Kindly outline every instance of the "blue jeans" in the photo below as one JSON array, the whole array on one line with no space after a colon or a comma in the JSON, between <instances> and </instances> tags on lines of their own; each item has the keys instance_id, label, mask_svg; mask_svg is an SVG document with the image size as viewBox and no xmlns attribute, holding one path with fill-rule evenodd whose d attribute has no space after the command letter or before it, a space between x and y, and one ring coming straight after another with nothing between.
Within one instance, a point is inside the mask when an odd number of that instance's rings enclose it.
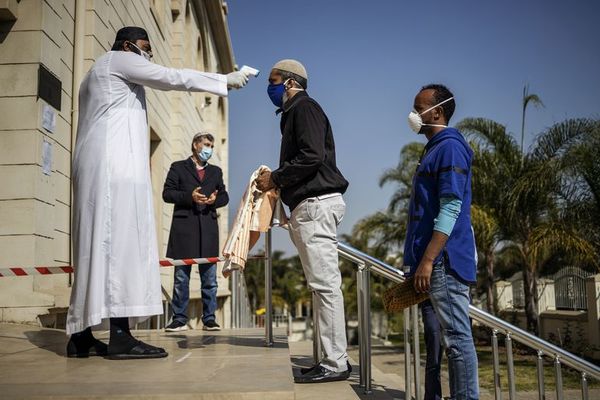
<instances>
[{"instance_id":1,"label":"blue jeans","mask_svg":"<svg viewBox=\"0 0 600 400\"><path fill-rule=\"evenodd\" d=\"M198 266L201 283L201 294L203 309L202 321L205 323L215 319L215 313L217 306L217 287L216 264L204 264ZM173 320L181 322L185 324L189 320L186 313L189 301L189 286L191 266L175 266L174 275L174 282L172 303L173 313Z\"/></svg>"},{"instance_id":2,"label":"blue jeans","mask_svg":"<svg viewBox=\"0 0 600 400\"><path fill-rule=\"evenodd\" d=\"M441 380L440 377L442 352L441 341L441 328L432 304L430 300L426 300L419 305L421 310L424 328L424 335L426 351L425 382L425 391L424 400L442 400Z\"/></svg>"},{"instance_id":3,"label":"blue jeans","mask_svg":"<svg viewBox=\"0 0 600 400\"><path fill-rule=\"evenodd\" d=\"M463 283L447 270L444 263L434 265L431 277L431 288L429 294L434 309L442 329L448 362L450 391L452 400L474 400L479 398L478 375L478 362L472 335L471 326L468 310L470 301L469 286Z\"/></svg>"}]
</instances>

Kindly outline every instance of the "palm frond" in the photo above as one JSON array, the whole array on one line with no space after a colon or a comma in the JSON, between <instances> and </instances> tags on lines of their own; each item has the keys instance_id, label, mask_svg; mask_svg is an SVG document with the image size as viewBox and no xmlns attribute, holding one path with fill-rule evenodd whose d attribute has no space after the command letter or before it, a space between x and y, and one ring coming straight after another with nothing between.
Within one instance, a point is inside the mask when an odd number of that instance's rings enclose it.
<instances>
[{"instance_id":1,"label":"palm frond","mask_svg":"<svg viewBox=\"0 0 600 400\"><path fill-rule=\"evenodd\" d=\"M478 205L471 205L471 218L477 244L478 248L493 249L495 247L500 236L500 231L498 222L491 212Z\"/></svg>"},{"instance_id":2,"label":"palm frond","mask_svg":"<svg viewBox=\"0 0 600 400\"><path fill-rule=\"evenodd\" d=\"M598 265L598 255L593 245L585 238L567 224L554 222L540 225L533 230L531 237L531 255L538 264L544 261L549 255L559 252L570 257L576 262Z\"/></svg>"},{"instance_id":3,"label":"palm frond","mask_svg":"<svg viewBox=\"0 0 600 400\"><path fill-rule=\"evenodd\" d=\"M535 94L527 94L523 99L523 108L525 109L530 103L535 106L538 107L545 107L545 106L539 96Z\"/></svg>"},{"instance_id":4,"label":"palm frond","mask_svg":"<svg viewBox=\"0 0 600 400\"><path fill-rule=\"evenodd\" d=\"M598 129L599 122L595 120L582 118L570 119L555 124L537 136L531 155L532 158L539 160L546 160L564 155L570 148L587 140L590 140L592 136Z\"/></svg>"}]
</instances>

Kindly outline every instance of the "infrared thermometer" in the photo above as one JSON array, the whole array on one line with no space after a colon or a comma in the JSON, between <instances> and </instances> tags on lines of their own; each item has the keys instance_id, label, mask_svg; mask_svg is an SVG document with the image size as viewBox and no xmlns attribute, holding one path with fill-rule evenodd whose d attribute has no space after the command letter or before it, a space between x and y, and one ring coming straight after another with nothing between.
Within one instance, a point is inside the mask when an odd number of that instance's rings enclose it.
<instances>
[{"instance_id":1,"label":"infrared thermometer","mask_svg":"<svg viewBox=\"0 0 600 400\"><path fill-rule=\"evenodd\" d=\"M252 75L250 76L258 77L260 72L259 70L246 65L244 65L239 71L249 76Z\"/></svg>"}]
</instances>

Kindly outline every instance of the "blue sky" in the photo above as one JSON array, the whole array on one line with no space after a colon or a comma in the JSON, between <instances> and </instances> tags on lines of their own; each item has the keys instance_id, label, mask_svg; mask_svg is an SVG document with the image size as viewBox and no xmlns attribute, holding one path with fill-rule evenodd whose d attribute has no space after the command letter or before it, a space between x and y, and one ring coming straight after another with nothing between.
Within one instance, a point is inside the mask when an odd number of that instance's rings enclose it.
<instances>
[{"instance_id":1,"label":"blue sky","mask_svg":"<svg viewBox=\"0 0 600 400\"><path fill-rule=\"evenodd\" d=\"M524 84L541 97L546 108L528 110L526 145L530 144L536 134L555 123L571 117L600 117L600 32L597 27L600 14L600 2L592 0L564 1L553 0L457 1L377 1L331 0L271 1L229 0L229 26L236 60L240 67L246 63L261 70L261 75L245 88L230 94L230 216L234 214L250 173L260 164L277 168L280 139L279 120L266 93L267 79L271 66L281 58L296 58L304 64L309 74L309 94L323 106L333 126L339 167L351 184L346 195L347 211L340 233L348 233L359 219L386 207L394 188L377 186L382 172L398 163L400 149L408 142L425 140L411 132L406 121L415 95L424 83L445 83L455 94L457 106L451 125L466 117L486 117L505 124L511 132L520 133L521 99ZM274 234L274 247L290 255L295 253L285 233L278 229Z\"/></svg>"}]
</instances>

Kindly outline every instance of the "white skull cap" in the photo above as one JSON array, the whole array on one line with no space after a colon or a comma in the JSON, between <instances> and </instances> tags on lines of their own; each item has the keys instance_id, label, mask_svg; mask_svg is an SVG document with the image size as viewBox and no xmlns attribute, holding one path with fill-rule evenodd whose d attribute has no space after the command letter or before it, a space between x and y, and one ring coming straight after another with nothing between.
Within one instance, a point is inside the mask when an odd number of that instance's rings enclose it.
<instances>
[{"instance_id":1,"label":"white skull cap","mask_svg":"<svg viewBox=\"0 0 600 400\"><path fill-rule=\"evenodd\" d=\"M202 131L195 134L192 139L192 142L196 141L199 137L204 136L208 137L209 140L214 140L214 135L213 136L210 132L204 131ZM212 137L213 139L211 139Z\"/></svg>"},{"instance_id":2,"label":"white skull cap","mask_svg":"<svg viewBox=\"0 0 600 400\"><path fill-rule=\"evenodd\" d=\"M299 61L291 59L285 59L279 61L274 65L272 69L277 69L279 70L293 73L307 80L308 80L307 72L305 68Z\"/></svg>"}]
</instances>

